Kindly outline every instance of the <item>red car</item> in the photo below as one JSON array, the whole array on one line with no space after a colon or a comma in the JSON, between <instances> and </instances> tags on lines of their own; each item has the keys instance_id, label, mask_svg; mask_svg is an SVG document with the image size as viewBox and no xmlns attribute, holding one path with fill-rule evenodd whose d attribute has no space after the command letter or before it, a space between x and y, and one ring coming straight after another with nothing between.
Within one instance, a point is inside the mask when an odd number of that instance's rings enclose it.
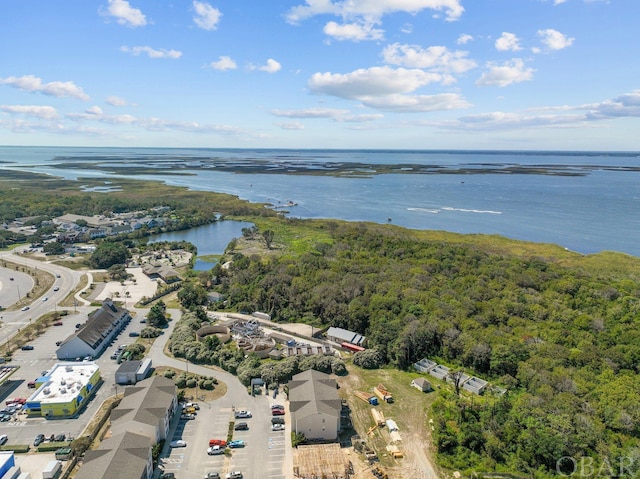
<instances>
[{"instance_id":1,"label":"red car","mask_svg":"<svg viewBox=\"0 0 640 479\"><path fill-rule=\"evenodd\" d=\"M55 326L62 326L63 324L63 322L59 321L57 321L52 324Z\"/></svg>"},{"instance_id":2,"label":"red car","mask_svg":"<svg viewBox=\"0 0 640 479\"><path fill-rule=\"evenodd\" d=\"M283 409L279 409L275 408L277 409L272 409L272 416L278 416L285 415L285 410Z\"/></svg>"},{"instance_id":3,"label":"red car","mask_svg":"<svg viewBox=\"0 0 640 479\"><path fill-rule=\"evenodd\" d=\"M209 441L209 445L210 447L215 446L226 447L227 443L225 440L217 439L212 439Z\"/></svg>"}]
</instances>

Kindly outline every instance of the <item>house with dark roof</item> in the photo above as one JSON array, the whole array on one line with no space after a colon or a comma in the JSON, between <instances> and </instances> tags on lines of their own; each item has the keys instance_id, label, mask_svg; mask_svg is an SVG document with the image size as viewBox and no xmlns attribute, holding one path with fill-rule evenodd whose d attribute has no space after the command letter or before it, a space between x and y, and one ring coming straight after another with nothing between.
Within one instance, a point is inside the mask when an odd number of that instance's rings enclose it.
<instances>
[{"instance_id":1,"label":"house with dark roof","mask_svg":"<svg viewBox=\"0 0 640 479\"><path fill-rule=\"evenodd\" d=\"M152 441L148 436L137 434L133 432L124 432L105 439L97 450L87 450L84 455L82 465L74 477L78 479L105 479L109 478L128 479L148 479L153 477Z\"/></svg>"},{"instance_id":2,"label":"house with dark roof","mask_svg":"<svg viewBox=\"0 0 640 479\"><path fill-rule=\"evenodd\" d=\"M316 440L333 441L337 439L340 426L341 401L338 396L336 380L324 373L313 370L307 370L292 377L288 384L292 430L297 433L303 434L307 439Z\"/></svg>"},{"instance_id":3,"label":"house with dark roof","mask_svg":"<svg viewBox=\"0 0 640 479\"><path fill-rule=\"evenodd\" d=\"M88 356L97 357L107 348L111 340L128 324L131 319L129 311L113 303L112 299L105 299L103 303L102 307L90 314L84 326L66 339L61 343L56 352L57 358L61 360L71 360Z\"/></svg>"},{"instance_id":4,"label":"house with dark roof","mask_svg":"<svg viewBox=\"0 0 640 479\"><path fill-rule=\"evenodd\" d=\"M161 263L147 263L142 266L142 272L150 278L159 278L168 283L176 281L180 279L179 275L176 270L165 264Z\"/></svg>"},{"instance_id":5,"label":"house with dark roof","mask_svg":"<svg viewBox=\"0 0 640 479\"><path fill-rule=\"evenodd\" d=\"M175 384L172 380L161 376L155 376L125 389L125 394L121 402L110 414L111 426L107 439L103 440L96 450L86 451L81 467L75 477L77 479L150 479L153 475L152 451L154 446L162 440L167 439L170 421L177 409L178 404Z\"/></svg>"},{"instance_id":6,"label":"house with dark roof","mask_svg":"<svg viewBox=\"0 0 640 479\"><path fill-rule=\"evenodd\" d=\"M111 429L114 434L127 431L150 435L155 443L167 438L171 418L178 407L176 387L173 381L162 376L153 376L152 378L138 382L135 386L125 387L125 394L119 405L111 413Z\"/></svg>"}]
</instances>

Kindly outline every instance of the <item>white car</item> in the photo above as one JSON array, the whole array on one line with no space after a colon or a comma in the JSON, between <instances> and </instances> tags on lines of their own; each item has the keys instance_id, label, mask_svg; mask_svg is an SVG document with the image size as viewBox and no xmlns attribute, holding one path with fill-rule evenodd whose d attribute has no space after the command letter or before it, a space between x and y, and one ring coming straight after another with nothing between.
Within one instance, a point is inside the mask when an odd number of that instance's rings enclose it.
<instances>
[{"instance_id":1,"label":"white car","mask_svg":"<svg viewBox=\"0 0 640 479\"><path fill-rule=\"evenodd\" d=\"M280 431L285 430L285 425L283 424L272 424L271 429L273 431Z\"/></svg>"},{"instance_id":2,"label":"white car","mask_svg":"<svg viewBox=\"0 0 640 479\"><path fill-rule=\"evenodd\" d=\"M169 443L171 448L175 448L186 447L187 445L186 441L182 440L175 440Z\"/></svg>"},{"instance_id":3,"label":"white car","mask_svg":"<svg viewBox=\"0 0 640 479\"><path fill-rule=\"evenodd\" d=\"M210 455L220 455L224 453L224 449L222 447L215 445L217 446L212 446L207 449L207 454Z\"/></svg>"},{"instance_id":4,"label":"white car","mask_svg":"<svg viewBox=\"0 0 640 479\"><path fill-rule=\"evenodd\" d=\"M235 418L251 418L252 416L251 412L246 410L235 411Z\"/></svg>"},{"instance_id":5,"label":"white car","mask_svg":"<svg viewBox=\"0 0 640 479\"><path fill-rule=\"evenodd\" d=\"M225 479L243 479L243 476L241 472L239 471L231 471L233 472L229 472L225 475Z\"/></svg>"}]
</instances>

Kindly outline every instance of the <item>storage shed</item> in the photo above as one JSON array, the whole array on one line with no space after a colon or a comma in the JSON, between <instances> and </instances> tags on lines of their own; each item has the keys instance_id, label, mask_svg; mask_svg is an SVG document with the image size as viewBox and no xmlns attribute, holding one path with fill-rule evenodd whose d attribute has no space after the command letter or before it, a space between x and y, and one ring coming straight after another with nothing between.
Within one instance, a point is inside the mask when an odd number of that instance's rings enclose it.
<instances>
[{"instance_id":1,"label":"storage shed","mask_svg":"<svg viewBox=\"0 0 640 479\"><path fill-rule=\"evenodd\" d=\"M411 381L411 386L414 387L422 392L428 392L432 390L434 390L433 389L430 383L424 378L416 378Z\"/></svg>"}]
</instances>

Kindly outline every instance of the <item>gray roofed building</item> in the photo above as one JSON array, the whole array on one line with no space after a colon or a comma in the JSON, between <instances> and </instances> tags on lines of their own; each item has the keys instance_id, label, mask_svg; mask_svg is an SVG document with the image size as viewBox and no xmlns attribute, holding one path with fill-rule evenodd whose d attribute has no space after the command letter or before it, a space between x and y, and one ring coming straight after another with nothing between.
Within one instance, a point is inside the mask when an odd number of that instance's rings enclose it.
<instances>
[{"instance_id":1,"label":"gray roofed building","mask_svg":"<svg viewBox=\"0 0 640 479\"><path fill-rule=\"evenodd\" d=\"M71 336L64 340L56 351L56 355L58 359L65 360L80 358L87 356L98 357L108 346L111 340L127 325L131 318L128 310L118 306L110 299L105 299L103 303L102 307L90 314L84 326Z\"/></svg>"},{"instance_id":2,"label":"gray roofed building","mask_svg":"<svg viewBox=\"0 0 640 479\"><path fill-rule=\"evenodd\" d=\"M436 367L432 368L429 372L429 374L437 378L442 380L446 380L448 377L450 371L448 367L441 365L437 365Z\"/></svg>"},{"instance_id":3,"label":"gray roofed building","mask_svg":"<svg viewBox=\"0 0 640 479\"><path fill-rule=\"evenodd\" d=\"M117 384L123 385L127 385L136 384L137 380L137 372L141 365L142 365L142 361L136 360L131 360L129 361L123 361L118 368L115 374L115 380Z\"/></svg>"},{"instance_id":4,"label":"gray roofed building","mask_svg":"<svg viewBox=\"0 0 640 479\"><path fill-rule=\"evenodd\" d=\"M295 432L304 434L307 439L325 440L336 441L340 427L341 402L337 392L337 382L327 374L313 370L308 370L294 376L288 384L289 392L290 409L292 421L292 428Z\"/></svg>"},{"instance_id":5,"label":"gray roofed building","mask_svg":"<svg viewBox=\"0 0 640 479\"><path fill-rule=\"evenodd\" d=\"M155 376L125 389L125 395L120 403L111 413L111 436L103 441L96 450L86 451L83 463L75 477L81 479L150 479L153 475L152 449L159 441L167 438L170 420L174 415L178 405L175 385L172 380L161 376Z\"/></svg>"},{"instance_id":6,"label":"gray roofed building","mask_svg":"<svg viewBox=\"0 0 640 479\"><path fill-rule=\"evenodd\" d=\"M414 368L418 371L427 373L431 371L431 369L435 368L437 365L435 362L425 358L421 359L421 360L414 364Z\"/></svg>"},{"instance_id":7,"label":"gray roofed building","mask_svg":"<svg viewBox=\"0 0 640 479\"><path fill-rule=\"evenodd\" d=\"M327 338L332 341L339 343L346 342L359 346L364 346L366 339L365 337L357 333L343 329L344 328L329 327L326 333Z\"/></svg>"},{"instance_id":8,"label":"gray roofed building","mask_svg":"<svg viewBox=\"0 0 640 479\"><path fill-rule=\"evenodd\" d=\"M148 431L150 427L154 429L156 442L166 438L170 420L177 406L176 386L172 380L161 376L154 376L146 380L141 381L135 386L125 388L125 394L118 407L111 412L112 431L115 433L120 431L131 430Z\"/></svg>"},{"instance_id":9,"label":"gray roofed building","mask_svg":"<svg viewBox=\"0 0 640 479\"><path fill-rule=\"evenodd\" d=\"M432 390L433 389L430 383L424 378L416 378L411 381L411 386L423 392L428 392Z\"/></svg>"},{"instance_id":10,"label":"gray roofed building","mask_svg":"<svg viewBox=\"0 0 640 479\"><path fill-rule=\"evenodd\" d=\"M147 479L153 476L152 448L153 444L151 439L147 436L125 431L119 434L113 435L109 438L104 440L96 450L86 450L82 464L75 477L77 479Z\"/></svg>"}]
</instances>

